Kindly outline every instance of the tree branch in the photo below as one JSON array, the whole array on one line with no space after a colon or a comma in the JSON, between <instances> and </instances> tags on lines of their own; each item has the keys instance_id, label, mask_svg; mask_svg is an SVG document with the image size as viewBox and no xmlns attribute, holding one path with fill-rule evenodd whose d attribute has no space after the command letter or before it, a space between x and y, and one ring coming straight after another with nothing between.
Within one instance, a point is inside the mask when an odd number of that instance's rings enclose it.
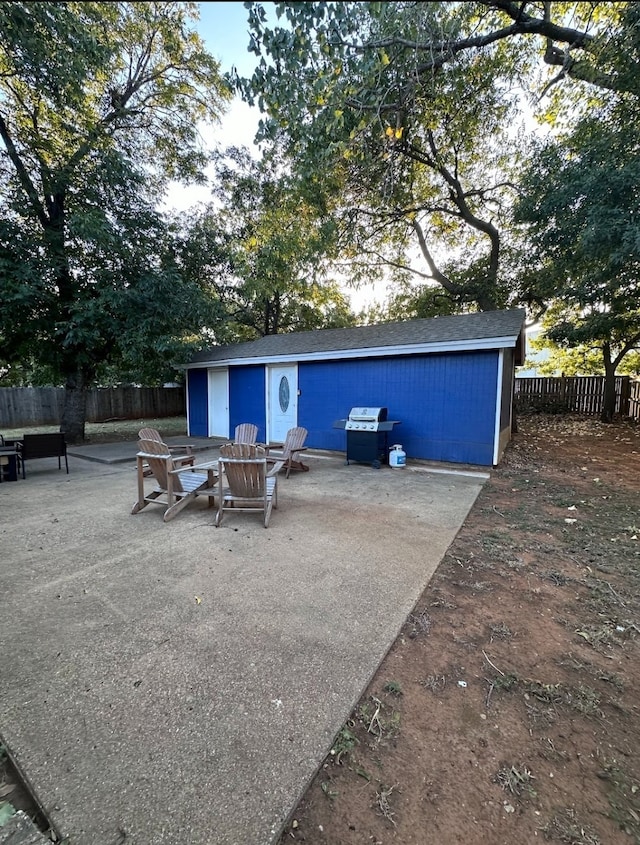
<instances>
[{"instance_id":1,"label":"tree branch","mask_svg":"<svg viewBox=\"0 0 640 845\"><path fill-rule=\"evenodd\" d=\"M595 37L586 32L569 27L561 26L553 23L546 9L542 19L533 17L524 11L524 4L520 4L506 0L479 0L480 4L503 12L514 21L518 33L525 34L538 34L550 39L585 49L590 49ZM545 2L545 7L549 6Z\"/></svg>"},{"instance_id":2,"label":"tree branch","mask_svg":"<svg viewBox=\"0 0 640 845\"><path fill-rule=\"evenodd\" d=\"M546 86L545 93L551 85L557 83L564 75L610 90L625 90L631 92L637 91L637 85L621 85L621 80L614 76L597 71L590 63L573 59L570 55L570 50L574 48L580 49L587 53L591 53L597 43L595 37L584 30L580 30L555 24L551 21L551 2L544 2L543 18L535 18L524 11L524 5L506 0L478 0L482 5L501 11L513 20L518 34L542 35L546 40L544 59L545 63L562 69L560 74ZM567 45L564 50L554 46L554 41Z\"/></svg>"},{"instance_id":3,"label":"tree branch","mask_svg":"<svg viewBox=\"0 0 640 845\"><path fill-rule=\"evenodd\" d=\"M8 154L15 168L20 182L41 225L46 229L50 222L44 207L41 202L38 193L16 148L4 119L3 115L0 114L0 135L5 145Z\"/></svg>"},{"instance_id":4,"label":"tree branch","mask_svg":"<svg viewBox=\"0 0 640 845\"><path fill-rule=\"evenodd\" d=\"M417 238L420 249L430 271L430 277L437 281L445 290L454 295L460 295L464 289L439 270L429 249L426 240L423 229L415 218L411 223Z\"/></svg>"},{"instance_id":5,"label":"tree branch","mask_svg":"<svg viewBox=\"0 0 640 845\"><path fill-rule=\"evenodd\" d=\"M468 50L477 50L518 35L540 36L547 40L543 59L546 64L561 68L561 73L545 87L545 93L552 84L567 76L610 90L638 91L633 82L625 84L615 75L600 72L591 63L572 58L569 51L577 49L589 54L595 51L597 43L595 36L586 31L554 23L551 19L550 3L546 2L542 17L536 17L525 11L526 3L518 3L507 0L479 0L480 4L488 9L502 12L514 22L491 32L457 40L433 42L391 37L360 44L339 39L332 39L330 44L358 53L379 49L396 47L412 51L416 54L425 53L429 55L429 60L415 66L413 85L418 84L422 78L437 71L458 54ZM556 48L555 43L566 45L565 49ZM369 111L373 107L360 105Z\"/></svg>"},{"instance_id":6,"label":"tree branch","mask_svg":"<svg viewBox=\"0 0 640 845\"><path fill-rule=\"evenodd\" d=\"M625 356L636 347L640 344L640 332L639 332L628 340L623 346L619 353L616 357L613 362L614 368L616 369Z\"/></svg>"}]
</instances>

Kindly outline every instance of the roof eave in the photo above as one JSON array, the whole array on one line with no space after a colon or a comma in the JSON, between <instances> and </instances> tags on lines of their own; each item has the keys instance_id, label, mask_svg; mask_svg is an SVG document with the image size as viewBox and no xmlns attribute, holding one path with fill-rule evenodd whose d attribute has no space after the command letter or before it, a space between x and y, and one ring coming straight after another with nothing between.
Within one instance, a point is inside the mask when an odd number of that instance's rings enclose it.
<instances>
[{"instance_id":1,"label":"roof eave","mask_svg":"<svg viewBox=\"0 0 640 845\"><path fill-rule=\"evenodd\" d=\"M476 338L462 341L451 341L376 347L364 347L353 349L339 349L315 352L223 358L199 361L185 365L184 370L214 367L243 366L263 364L298 363L330 360L401 356L450 352L485 350L516 347L520 334L480 339Z\"/></svg>"}]
</instances>

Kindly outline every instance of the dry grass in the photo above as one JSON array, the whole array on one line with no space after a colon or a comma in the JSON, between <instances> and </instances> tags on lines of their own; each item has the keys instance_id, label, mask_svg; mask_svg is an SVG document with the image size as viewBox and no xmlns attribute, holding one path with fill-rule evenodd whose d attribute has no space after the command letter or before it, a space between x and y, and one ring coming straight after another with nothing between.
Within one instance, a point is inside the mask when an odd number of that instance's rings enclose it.
<instances>
[{"instance_id":1,"label":"dry grass","mask_svg":"<svg viewBox=\"0 0 640 845\"><path fill-rule=\"evenodd\" d=\"M165 437L180 436L186 436L186 417L171 417L167 418L120 420L96 423L87 423L85 427L85 443L101 443L135 441L140 428L145 427L157 428ZM7 439L20 439L24 434L45 433L51 433L59 431L59 425L24 427L2 431L3 436Z\"/></svg>"},{"instance_id":2,"label":"dry grass","mask_svg":"<svg viewBox=\"0 0 640 845\"><path fill-rule=\"evenodd\" d=\"M545 839L559 841L568 845L600 845L600 839L592 829L580 822L574 809L560 809L542 830Z\"/></svg>"}]
</instances>

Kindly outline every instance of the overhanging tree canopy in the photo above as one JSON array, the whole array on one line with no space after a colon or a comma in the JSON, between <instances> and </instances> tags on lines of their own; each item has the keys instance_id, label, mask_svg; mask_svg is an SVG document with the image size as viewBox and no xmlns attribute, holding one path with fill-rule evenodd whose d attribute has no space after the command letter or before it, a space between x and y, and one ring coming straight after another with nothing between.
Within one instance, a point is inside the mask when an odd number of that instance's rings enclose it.
<instances>
[{"instance_id":1,"label":"overhanging tree canopy","mask_svg":"<svg viewBox=\"0 0 640 845\"><path fill-rule=\"evenodd\" d=\"M592 86L637 91L635 76L629 72L637 55L634 4L578 3L384 3L276 3L287 25L270 28L261 4L247 3L252 34L251 47L260 60L251 80L235 79L242 96L266 112L260 131L262 138L284 134L310 180L320 180L329 170L341 174L345 214L360 254L403 270L408 268L443 286L459 303L475 303L483 309L506 303L505 279L499 264L505 233L506 210L513 197L512 188L526 150L514 128L515 87L548 92L562 78L580 79ZM410 252L421 257L420 269L407 260ZM625 61L615 59L624 47ZM561 54L563 58L560 74L556 69ZM544 62L554 71L543 74ZM445 262L443 252L455 256Z\"/></svg>"}]
</instances>

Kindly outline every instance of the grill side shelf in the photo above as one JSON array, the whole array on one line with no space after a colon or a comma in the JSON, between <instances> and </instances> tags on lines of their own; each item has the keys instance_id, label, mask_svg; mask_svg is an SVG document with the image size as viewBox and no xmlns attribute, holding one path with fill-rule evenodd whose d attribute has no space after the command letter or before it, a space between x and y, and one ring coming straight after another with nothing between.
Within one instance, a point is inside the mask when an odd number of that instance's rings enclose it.
<instances>
[{"instance_id":1,"label":"grill side shelf","mask_svg":"<svg viewBox=\"0 0 640 845\"><path fill-rule=\"evenodd\" d=\"M395 420L391 420L387 421L381 422L378 425L378 431L389 431L393 430L394 425L398 425L401 424L401 421Z\"/></svg>"}]
</instances>

